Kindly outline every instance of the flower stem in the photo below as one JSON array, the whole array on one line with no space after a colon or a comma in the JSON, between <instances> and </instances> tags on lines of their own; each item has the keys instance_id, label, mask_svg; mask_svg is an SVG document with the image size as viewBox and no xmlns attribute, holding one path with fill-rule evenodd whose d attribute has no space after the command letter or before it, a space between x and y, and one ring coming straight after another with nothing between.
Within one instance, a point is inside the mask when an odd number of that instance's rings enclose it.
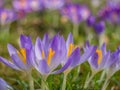
<instances>
[{"instance_id":1,"label":"flower stem","mask_svg":"<svg viewBox=\"0 0 120 90\"><path fill-rule=\"evenodd\" d=\"M46 81L47 77L42 77L41 86L41 90L49 90L47 84L46 86Z\"/></svg>"},{"instance_id":2,"label":"flower stem","mask_svg":"<svg viewBox=\"0 0 120 90\"><path fill-rule=\"evenodd\" d=\"M68 73L64 73L63 83L62 86L62 90L66 90L66 81Z\"/></svg>"},{"instance_id":3,"label":"flower stem","mask_svg":"<svg viewBox=\"0 0 120 90\"><path fill-rule=\"evenodd\" d=\"M78 37L79 33L79 25L77 24L73 24L73 35L75 39Z\"/></svg>"},{"instance_id":4,"label":"flower stem","mask_svg":"<svg viewBox=\"0 0 120 90\"><path fill-rule=\"evenodd\" d=\"M92 75L87 79L86 79L84 87L86 89L90 83L96 73L92 73Z\"/></svg>"},{"instance_id":5,"label":"flower stem","mask_svg":"<svg viewBox=\"0 0 120 90\"><path fill-rule=\"evenodd\" d=\"M34 90L34 83L33 78L31 72L31 70L29 74L28 72L29 84L29 86L30 90Z\"/></svg>"},{"instance_id":6,"label":"flower stem","mask_svg":"<svg viewBox=\"0 0 120 90\"><path fill-rule=\"evenodd\" d=\"M109 83L109 78L106 78L106 79L101 90L106 90L107 87Z\"/></svg>"}]
</instances>

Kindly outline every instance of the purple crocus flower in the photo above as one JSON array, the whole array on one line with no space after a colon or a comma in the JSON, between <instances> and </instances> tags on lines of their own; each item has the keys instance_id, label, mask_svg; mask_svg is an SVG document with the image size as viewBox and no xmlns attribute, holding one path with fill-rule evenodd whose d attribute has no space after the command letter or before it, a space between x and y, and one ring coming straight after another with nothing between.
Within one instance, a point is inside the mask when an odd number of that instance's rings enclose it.
<instances>
[{"instance_id":1,"label":"purple crocus flower","mask_svg":"<svg viewBox=\"0 0 120 90\"><path fill-rule=\"evenodd\" d=\"M40 0L14 0L13 2L13 6L15 9L16 10L19 12L19 11L23 11L28 12L41 10L43 7L43 3L42 2L44 1Z\"/></svg>"},{"instance_id":2,"label":"purple crocus flower","mask_svg":"<svg viewBox=\"0 0 120 90\"><path fill-rule=\"evenodd\" d=\"M32 0L13 0L13 5L14 9L18 11L21 10L25 11L26 12L30 12L31 10L29 2Z\"/></svg>"},{"instance_id":3,"label":"purple crocus flower","mask_svg":"<svg viewBox=\"0 0 120 90\"><path fill-rule=\"evenodd\" d=\"M12 90L12 87L5 82L1 77L0 79L0 90L10 90L8 89Z\"/></svg>"},{"instance_id":4,"label":"purple crocus flower","mask_svg":"<svg viewBox=\"0 0 120 90\"><path fill-rule=\"evenodd\" d=\"M31 62L34 56L32 55L33 47L31 39L28 35L28 37L23 35L21 35L20 38L20 42L21 46L20 50L18 50L15 48L10 44L8 44L7 48L8 46L8 51L12 59L12 62L7 60L8 59L6 59L2 57L0 57L0 61L4 63L6 65L14 69L22 71L27 71L31 70L31 65L32 67Z\"/></svg>"},{"instance_id":5,"label":"purple crocus flower","mask_svg":"<svg viewBox=\"0 0 120 90\"><path fill-rule=\"evenodd\" d=\"M13 10L2 8L0 10L0 23L3 24L9 23L15 20L16 20L17 16L16 18L16 14Z\"/></svg>"},{"instance_id":6,"label":"purple crocus flower","mask_svg":"<svg viewBox=\"0 0 120 90\"><path fill-rule=\"evenodd\" d=\"M99 72L99 71L104 69L106 64L106 61L110 59L110 53L111 55L110 51L106 51L106 44L103 44L100 49L96 49L96 51L88 60L89 63L91 67L92 71ZM86 45L86 49L87 48L90 46L88 42Z\"/></svg>"},{"instance_id":7,"label":"purple crocus flower","mask_svg":"<svg viewBox=\"0 0 120 90\"><path fill-rule=\"evenodd\" d=\"M55 69L59 66L57 65L60 65L63 60L65 60L66 55L67 51L66 44L64 38L58 34L53 37L51 41L46 33L42 41L40 38L37 38L35 46L35 48L36 62L34 59L33 63L34 67L43 75L45 74L46 75L51 74L54 70ZM79 48L76 48L72 53L72 45L71 47L68 58L67 59L65 62L66 62L64 66L61 68L59 73L65 70L71 63L73 59L75 60L74 63L79 60L80 55Z\"/></svg>"},{"instance_id":8,"label":"purple crocus flower","mask_svg":"<svg viewBox=\"0 0 120 90\"><path fill-rule=\"evenodd\" d=\"M105 28L105 22L103 21L98 21L100 22L96 22L93 26L94 29L97 34L100 34L104 32Z\"/></svg>"},{"instance_id":9,"label":"purple crocus flower","mask_svg":"<svg viewBox=\"0 0 120 90\"><path fill-rule=\"evenodd\" d=\"M66 17L70 19L73 23L78 23L82 21L83 20L85 20L90 16L90 12L88 8L84 5L75 4L69 3L71 4L66 4L61 10L61 14Z\"/></svg>"},{"instance_id":10,"label":"purple crocus flower","mask_svg":"<svg viewBox=\"0 0 120 90\"><path fill-rule=\"evenodd\" d=\"M42 2L45 0L41 1L43 0L31 0L30 2L29 0L30 9L31 7L32 11L37 11L42 9L43 7L42 3L43 4Z\"/></svg>"},{"instance_id":11,"label":"purple crocus flower","mask_svg":"<svg viewBox=\"0 0 120 90\"><path fill-rule=\"evenodd\" d=\"M0 0L0 8L3 7L4 1L2 0Z\"/></svg>"},{"instance_id":12,"label":"purple crocus flower","mask_svg":"<svg viewBox=\"0 0 120 90\"><path fill-rule=\"evenodd\" d=\"M66 46L67 52L63 61L62 60L62 64L63 68L59 70L54 72L56 74L62 72L64 71L62 70L65 70L69 72L71 70L78 65L82 64L83 63L92 55L93 55L96 49L96 47L95 46L91 46L88 48L86 48L85 52L82 54L80 54L80 49L76 46L74 45L73 41L73 37L71 33L70 33L68 37L66 42ZM71 58L73 59L68 59ZM70 54L70 58L69 56ZM68 67L67 65L68 63Z\"/></svg>"},{"instance_id":13,"label":"purple crocus flower","mask_svg":"<svg viewBox=\"0 0 120 90\"><path fill-rule=\"evenodd\" d=\"M114 4L116 5L111 4L113 5L109 4L107 5L98 12L98 16L103 20L110 22L108 23L112 23L119 24L120 22L120 8L119 4Z\"/></svg>"},{"instance_id":14,"label":"purple crocus flower","mask_svg":"<svg viewBox=\"0 0 120 90\"><path fill-rule=\"evenodd\" d=\"M117 50L115 52L111 53L110 58L111 59L106 60L106 62L105 67L104 67L108 77L110 77L116 72L119 70L120 70L120 45Z\"/></svg>"},{"instance_id":15,"label":"purple crocus flower","mask_svg":"<svg viewBox=\"0 0 120 90\"><path fill-rule=\"evenodd\" d=\"M53 10L60 9L62 6L63 8L64 3L65 5L65 0L43 0L42 2L45 8Z\"/></svg>"}]
</instances>

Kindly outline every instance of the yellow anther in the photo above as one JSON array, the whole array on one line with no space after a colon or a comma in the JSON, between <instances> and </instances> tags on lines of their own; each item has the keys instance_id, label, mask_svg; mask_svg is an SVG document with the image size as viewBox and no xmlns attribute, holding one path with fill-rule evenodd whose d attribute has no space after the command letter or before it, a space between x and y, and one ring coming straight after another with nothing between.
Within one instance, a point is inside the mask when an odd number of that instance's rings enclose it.
<instances>
[{"instance_id":1,"label":"yellow anther","mask_svg":"<svg viewBox=\"0 0 120 90\"><path fill-rule=\"evenodd\" d=\"M17 51L18 55L24 64L26 64L26 50L23 48L21 48L20 51Z\"/></svg>"},{"instance_id":2,"label":"yellow anther","mask_svg":"<svg viewBox=\"0 0 120 90\"><path fill-rule=\"evenodd\" d=\"M7 16L7 15L4 11L1 16L2 21L4 22L6 20Z\"/></svg>"},{"instance_id":3,"label":"yellow anther","mask_svg":"<svg viewBox=\"0 0 120 90\"><path fill-rule=\"evenodd\" d=\"M45 58L45 54L43 49L42 54L42 58Z\"/></svg>"},{"instance_id":4,"label":"yellow anther","mask_svg":"<svg viewBox=\"0 0 120 90\"><path fill-rule=\"evenodd\" d=\"M101 61L103 56L102 55L102 51L100 50L96 50L96 52L98 55L98 63L97 61L98 65L102 62Z\"/></svg>"},{"instance_id":5,"label":"yellow anther","mask_svg":"<svg viewBox=\"0 0 120 90\"><path fill-rule=\"evenodd\" d=\"M68 58L71 54L74 48L74 45L72 43L69 45L67 57L68 55Z\"/></svg>"},{"instance_id":6,"label":"yellow anther","mask_svg":"<svg viewBox=\"0 0 120 90\"><path fill-rule=\"evenodd\" d=\"M55 53L56 52L51 49L53 48L50 48L49 51L48 55L47 64L50 65L52 57L53 57Z\"/></svg>"}]
</instances>

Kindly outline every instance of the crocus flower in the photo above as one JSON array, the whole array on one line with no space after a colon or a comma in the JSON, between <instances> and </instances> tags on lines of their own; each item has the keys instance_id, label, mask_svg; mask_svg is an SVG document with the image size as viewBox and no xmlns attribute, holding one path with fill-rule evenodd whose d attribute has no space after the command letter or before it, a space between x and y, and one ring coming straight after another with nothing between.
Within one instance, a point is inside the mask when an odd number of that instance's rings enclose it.
<instances>
[{"instance_id":1,"label":"crocus flower","mask_svg":"<svg viewBox=\"0 0 120 90\"><path fill-rule=\"evenodd\" d=\"M0 57L0 61L4 63L6 65L14 69L23 71L27 71L31 70L31 59L35 56L31 56L32 54L31 55L33 48L33 47L31 39L28 35L28 37L23 35L21 35L20 38L20 43L21 45L20 50L18 50L15 48L10 44L8 44L7 48L8 46L8 51L11 58L12 58L12 62L7 60L8 59L6 59L2 57Z\"/></svg>"},{"instance_id":2,"label":"crocus flower","mask_svg":"<svg viewBox=\"0 0 120 90\"><path fill-rule=\"evenodd\" d=\"M19 11L20 10L24 10L26 12L30 12L31 10L29 2L32 0L13 0L13 6L15 10Z\"/></svg>"},{"instance_id":3,"label":"crocus flower","mask_svg":"<svg viewBox=\"0 0 120 90\"><path fill-rule=\"evenodd\" d=\"M5 82L1 77L0 79L0 90L10 90L8 89L12 90L12 87Z\"/></svg>"},{"instance_id":4,"label":"crocus flower","mask_svg":"<svg viewBox=\"0 0 120 90\"><path fill-rule=\"evenodd\" d=\"M31 7L32 11L37 11L42 9L43 7L42 3L43 4L42 2L45 0L31 0L30 2L29 0L30 9Z\"/></svg>"},{"instance_id":5,"label":"crocus flower","mask_svg":"<svg viewBox=\"0 0 120 90\"><path fill-rule=\"evenodd\" d=\"M99 34L103 33L105 29L105 22L104 21L100 21L95 23L94 23L93 27L96 33Z\"/></svg>"},{"instance_id":6,"label":"crocus flower","mask_svg":"<svg viewBox=\"0 0 120 90\"><path fill-rule=\"evenodd\" d=\"M52 10L61 9L59 8L63 7L64 3L65 5L65 0L43 0L42 2L45 8Z\"/></svg>"},{"instance_id":7,"label":"crocus flower","mask_svg":"<svg viewBox=\"0 0 120 90\"><path fill-rule=\"evenodd\" d=\"M0 8L3 7L4 1L2 0L0 0Z\"/></svg>"},{"instance_id":8,"label":"crocus flower","mask_svg":"<svg viewBox=\"0 0 120 90\"><path fill-rule=\"evenodd\" d=\"M120 13L120 8L119 4L114 5L112 4L113 5L109 4L107 5L98 12L98 15L101 19L106 21L110 23L119 24L120 22L120 15L119 11Z\"/></svg>"},{"instance_id":9,"label":"crocus flower","mask_svg":"<svg viewBox=\"0 0 120 90\"><path fill-rule=\"evenodd\" d=\"M107 45L103 44L100 49L96 49L96 51L88 60L88 61L93 72L98 72L104 69L105 65L106 65L106 61L110 59L110 53L111 55L110 51L106 51L106 46ZM88 43L88 48L90 46Z\"/></svg>"},{"instance_id":10,"label":"crocus flower","mask_svg":"<svg viewBox=\"0 0 120 90\"><path fill-rule=\"evenodd\" d=\"M14 10L7 9L1 8L0 11L0 23L3 24L9 23L17 19L16 14L14 11Z\"/></svg>"},{"instance_id":11,"label":"crocus flower","mask_svg":"<svg viewBox=\"0 0 120 90\"><path fill-rule=\"evenodd\" d=\"M65 58L62 62L62 65L63 67L62 69L61 69L57 71L55 71L55 73L59 73L62 72L63 68L65 68L66 69L68 69L65 71L70 71L71 70L78 65L82 64L83 63L92 55L93 55L96 49L96 47L95 46L91 46L88 48L86 48L85 52L82 54L80 54L80 49L76 46L74 45L73 38L72 34L70 33L66 41L66 46L67 52L65 56ZM67 66L64 64L68 63L68 62L72 63L67 67L65 67L63 66ZM67 59L70 57L72 56L74 57L70 60Z\"/></svg>"},{"instance_id":12,"label":"crocus flower","mask_svg":"<svg viewBox=\"0 0 120 90\"><path fill-rule=\"evenodd\" d=\"M88 8L87 7L83 5L75 4L69 3L71 4L66 4L61 10L61 14L66 17L70 19L73 23L78 23L82 21L83 20L85 20L90 16L90 12Z\"/></svg>"}]
</instances>

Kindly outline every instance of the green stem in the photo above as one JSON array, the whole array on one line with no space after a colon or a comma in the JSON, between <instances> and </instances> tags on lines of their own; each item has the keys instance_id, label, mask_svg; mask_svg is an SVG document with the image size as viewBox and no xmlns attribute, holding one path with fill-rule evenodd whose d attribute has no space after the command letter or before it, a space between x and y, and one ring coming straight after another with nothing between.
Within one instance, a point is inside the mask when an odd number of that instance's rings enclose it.
<instances>
[{"instance_id":1,"label":"green stem","mask_svg":"<svg viewBox=\"0 0 120 90\"><path fill-rule=\"evenodd\" d=\"M33 78L31 72L31 70L28 74L29 82L29 86L30 90L34 90L34 83Z\"/></svg>"},{"instance_id":2,"label":"green stem","mask_svg":"<svg viewBox=\"0 0 120 90\"><path fill-rule=\"evenodd\" d=\"M78 37L79 33L79 25L77 24L73 24L73 35L75 39Z\"/></svg>"},{"instance_id":3,"label":"green stem","mask_svg":"<svg viewBox=\"0 0 120 90\"><path fill-rule=\"evenodd\" d=\"M106 78L106 79L101 90L106 90L107 87L109 83L109 78Z\"/></svg>"},{"instance_id":4,"label":"green stem","mask_svg":"<svg viewBox=\"0 0 120 90\"><path fill-rule=\"evenodd\" d=\"M42 77L41 86L41 90L49 90L47 85L46 82L47 77Z\"/></svg>"},{"instance_id":5,"label":"green stem","mask_svg":"<svg viewBox=\"0 0 120 90\"><path fill-rule=\"evenodd\" d=\"M104 78L106 73L105 70L102 72L101 78L100 76L99 84L101 84L101 82L102 82Z\"/></svg>"},{"instance_id":6,"label":"green stem","mask_svg":"<svg viewBox=\"0 0 120 90\"><path fill-rule=\"evenodd\" d=\"M86 89L90 83L96 73L92 73L92 75L87 79L86 79L84 87Z\"/></svg>"},{"instance_id":7,"label":"green stem","mask_svg":"<svg viewBox=\"0 0 120 90\"><path fill-rule=\"evenodd\" d=\"M66 90L66 81L68 73L64 73L63 83L62 86L62 90Z\"/></svg>"}]
</instances>

